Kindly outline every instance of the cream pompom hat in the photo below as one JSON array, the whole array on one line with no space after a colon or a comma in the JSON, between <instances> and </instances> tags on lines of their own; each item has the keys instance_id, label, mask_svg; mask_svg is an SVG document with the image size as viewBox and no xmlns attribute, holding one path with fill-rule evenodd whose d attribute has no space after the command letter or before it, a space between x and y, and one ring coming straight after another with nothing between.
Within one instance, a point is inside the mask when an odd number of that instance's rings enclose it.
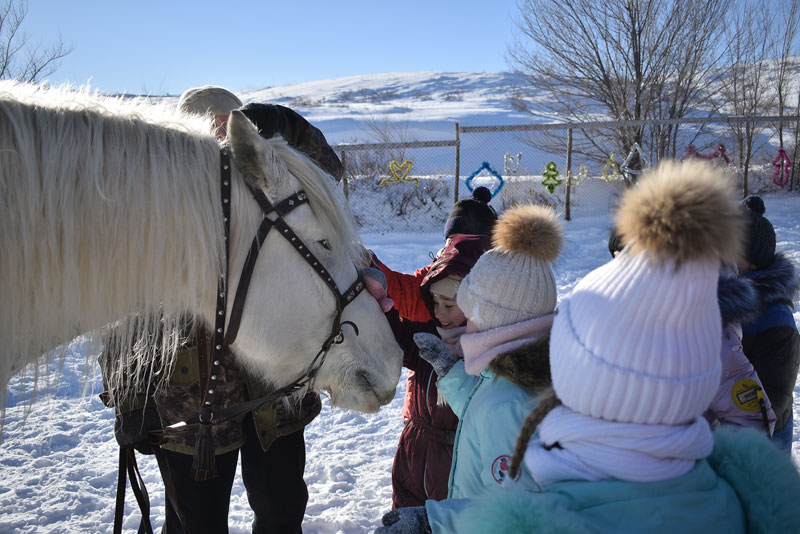
<instances>
[{"instance_id":1,"label":"cream pompom hat","mask_svg":"<svg viewBox=\"0 0 800 534\"><path fill-rule=\"evenodd\" d=\"M516 323L552 313L557 301L555 278L551 265L561 251L563 230L558 217L551 208L532 204L513 207L506 211L495 225L493 233L493 248L482 255L460 285L457 296L457 304L479 332Z\"/></svg>"}]
</instances>

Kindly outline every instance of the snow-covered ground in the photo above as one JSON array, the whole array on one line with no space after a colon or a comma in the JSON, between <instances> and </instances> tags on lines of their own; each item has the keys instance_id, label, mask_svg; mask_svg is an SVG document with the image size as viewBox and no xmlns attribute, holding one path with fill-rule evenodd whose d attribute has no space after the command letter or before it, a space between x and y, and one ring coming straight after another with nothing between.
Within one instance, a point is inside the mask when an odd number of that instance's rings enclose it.
<instances>
[{"instance_id":1,"label":"snow-covered ground","mask_svg":"<svg viewBox=\"0 0 800 534\"><path fill-rule=\"evenodd\" d=\"M28 380L17 377L10 384L3 443L0 447L0 533L109 533L113 517L117 451L112 431L113 415L96 397L101 387L93 356L76 343L72 354L66 361L59 381L39 393L25 420L27 403L20 395ZM405 386L404 376L393 401L376 414L368 415L332 408L326 401L321 414L306 430L307 459L306 476L310 495L303 530L310 534L358 534L374 530L391 503L390 468L401 428L400 415ZM559 294L564 295L583 275L609 259L606 245L608 217L586 218L566 223L566 248L556 267ZM381 259L398 270L410 271L429 262L428 254L441 247L441 234L391 234L363 233L363 240ZM800 199L796 196L767 196L767 216L775 226L779 247L800 266L800 220L797 216ZM233 487L229 520L232 534L248 534L252 517L239 476ZM160 526L164 507L164 497L157 466L152 457L140 457L140 467L152 499L154 522ZM124 527L127 532L136 531L139 511L129 506L133 499L129 492ZM796 388L794 442L800 438L800 388ZM85 355L89 362L90 390L84 394ZM800 464L800 447L795 445L792 458ZM800 323L800 307L795 303L795 321Z\"/></svg>"}]
</instances>

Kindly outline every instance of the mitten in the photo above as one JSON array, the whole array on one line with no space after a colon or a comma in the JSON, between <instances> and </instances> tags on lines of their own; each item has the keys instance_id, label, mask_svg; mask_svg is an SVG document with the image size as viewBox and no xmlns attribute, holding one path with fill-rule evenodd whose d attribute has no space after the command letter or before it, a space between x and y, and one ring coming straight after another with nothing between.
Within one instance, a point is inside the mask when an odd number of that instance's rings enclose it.
<instances>
[{"instance_id":1,"label":"mitten","mask_svg":"<svg viewBox=\"0 0 800 534\"><path fill-rule=\"evenodd\" d=\"M160 418L155 407L151 405L141 410L136 410L122 414L117 414L115 421L115 437L121 448L133 448L143 454L155 454L149 439L149 431L154 430L161 429L162 427Z\"/></svg>"},{"instance_id":2,"label":"mitten","mask_svg":"<svg viewBox=\"0 0 800 534\"><path fill-rule=\"evenodd\" d=\"M436 336L430 333L420 332L413 335L415 343L419 349L419 353L422 358L431 364L437 376L441 377L445 376L456 362L457 358L451 351L445 342Z\"/></svg>"},{"instance_id":3,"label":"mitten","mask_svg":"<svg viewBox=\"0 0 800 534\"><path fill-rule=\"evenodd\" d=\"M364 267L359 272L367 290L378 302L381 308L384 313L390 310L394 306L394 302L387 296L387 283L385 275L378 269L371 267Z\"/></svg>"},{"instance_id":4,"label":"mitten","mask_svg":"<svg viewBox=\"0 0 800 534\"><path fill-rule=\"evenodd\" d=\"M382 521L383 526L375 530L375 534L431 534L432 532L424 506L394 509L383 516Z\"/></svg>"}]
</instances>

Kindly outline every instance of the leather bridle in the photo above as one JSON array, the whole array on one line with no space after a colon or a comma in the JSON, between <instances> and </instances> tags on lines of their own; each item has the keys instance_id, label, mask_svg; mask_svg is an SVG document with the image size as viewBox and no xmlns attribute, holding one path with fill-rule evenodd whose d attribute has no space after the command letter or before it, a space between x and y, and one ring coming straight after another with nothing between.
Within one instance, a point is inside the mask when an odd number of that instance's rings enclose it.
<instances>
[{"instance_id":1,"label":"leather bridle","mask_svg":"<svg viewBox=\"0 0 800 534\"><path fill-rule=\"evenodd\" d=\"M197 424L204 425L217 424L253 410L264 404L303 388L311 388L317 373L324 363L328 352L333 345L344 341L342 330L343 325L350 325L358 336L358 327L352 321L340 321L344 308L356 298L365 287L360 275L345 292L340 291L332 276L284 219L291 211L308 202L307 194L301 190L275 204L271 203L260 189L248 184L250 190L263 212L264 217L256 233L243 265L231 310L230 319L226 327L227 293L227 272L229 268L230 218L231 204L231 167L229 147L222 147L221 152L221 198L223 214L225 256L224 272L219 276L210 372L202 398L200 412L196 417L162 430L162 435L185 432ZM290 243L332 292L335 298L336 308L330 332L320 349L302 375L288 385L273 391L266 396L241 403L231 407L214 411L220 365L224 354L235 340L238 332L249 286L259 252L268 234L273 228ZM277 216L273 219L269 218L270 213Z\"/></svg>"}]
</instances>

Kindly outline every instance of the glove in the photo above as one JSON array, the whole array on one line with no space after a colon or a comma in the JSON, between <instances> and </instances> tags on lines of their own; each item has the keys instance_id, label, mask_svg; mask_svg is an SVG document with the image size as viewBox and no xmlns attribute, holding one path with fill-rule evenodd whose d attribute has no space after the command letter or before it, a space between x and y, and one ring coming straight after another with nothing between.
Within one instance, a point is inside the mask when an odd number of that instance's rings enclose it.
<instances>
[{"instance_id":1,"label":"glove","mask_svg":"<svg viewBox=\"0 0 800 534\"><path fill-rule=\"evenodd\" d=\"M381 308L384 313L388 311L394 307L394 302L387 296L387 283L385 275L378 269L371 267L364 267L359 272L367 290L378 302Z\"/></svg>"},{"instance_id":2,"label":"glove","mask_svg":"<svg viewBox=\"0 0 800 534\"><path fill-rule=\"evenodd\" d=\"M136 410L123 414L117 414L114 429L116 439L121 448L133 448L139 452L147 455L155 453L149 439L149 434L150 430L162 429L161 421L155 406L148 406L141 410Z\"/></svg>"},{"instance_id":3,"label":"glove","mask_svg":"<svg viewBox=\"0 0 800 534\"><path fill-rule=\"evenodd\" d=\"M424 506L394 509L383 516L382 521L383 526L377 529L374 534L432 534L432 532Z\"/></svg>"},{"instance_id":4,"label":"glove","mask_svg":"<svg viewBox=\"0 0 800 534\"><path fill-rule=\"evenodd\" d=\"M431 364L437 376L442 377L446 375L458 359L451 351L445 342L433 334L422 332L414 334L413 338L415 343L419 349L419 353L422 358Z\"/></svg>"}]
</instances>

